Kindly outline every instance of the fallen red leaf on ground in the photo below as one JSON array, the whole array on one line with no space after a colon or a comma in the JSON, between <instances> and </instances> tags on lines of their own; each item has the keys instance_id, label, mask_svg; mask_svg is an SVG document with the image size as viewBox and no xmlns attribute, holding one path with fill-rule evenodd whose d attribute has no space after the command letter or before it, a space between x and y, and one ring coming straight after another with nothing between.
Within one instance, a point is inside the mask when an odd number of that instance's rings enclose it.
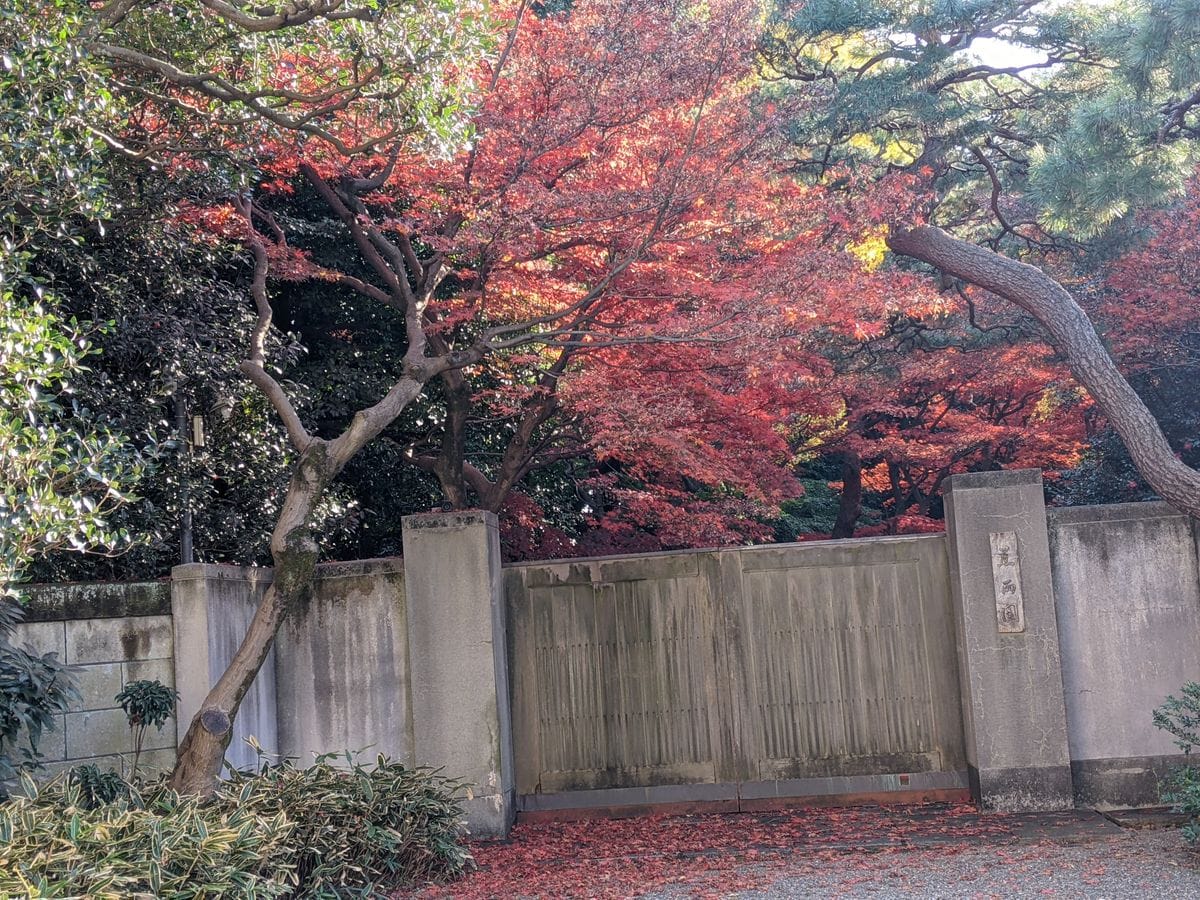
<instances>
[{"instance_id":1,"label":"fallen red leaf on ground","mask_svg":"<svg viewBox=\"0 0 1200 900\"><path fill-rule=\"evenodd\" d=\"M927 807L865 807L849 809L801 809L767 814L700 815L517 825L507 841L472 844L478 869L456 883L428 886L415 894L423 898L451 897L472 900L487 898L548 897L619 898L639 896L674 885L686 885L689 896L726 896L731 892L766 887L782 875L804 872L807 862L829 861L851 850L869 849L888 855L901 867L905 850L958 847L982 837L1000 841L1012 836L1011 819L998 815L981 816L973 807L934 805Z\"/></svg>"}]
</instances>

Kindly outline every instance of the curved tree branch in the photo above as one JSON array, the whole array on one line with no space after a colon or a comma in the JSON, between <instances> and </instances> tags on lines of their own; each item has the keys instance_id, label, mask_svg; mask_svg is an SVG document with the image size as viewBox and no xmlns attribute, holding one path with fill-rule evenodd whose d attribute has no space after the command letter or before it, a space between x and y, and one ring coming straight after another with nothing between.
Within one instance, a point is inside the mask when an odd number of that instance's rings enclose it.
<instances>
[{"instance_id":1,"label":"curved tree branch","mask_svg":"<svg viewBox=\"0 0 1200 900\"><path fill-rule=\"evenodd\" d=\"M303 425L297 412L283 388L266 370L266 339L272 322L272 312L266 292L266 282L268 271L268 258L265 240L257 231L253 222L252 204L248 198L239 198L234 202L246 221L249 245L254 259L251 289L257 315L257 319L251 338L248 357L238 367L263 393L282 420L291 442L301 452L305 452L313 439Z\"/></svg>"},{"instance_id":2,"label":"curved tree branch","mask_svg":"<svg viewBox=\"0 0 1200 900\"><path fill-rule=\"evenodd\" d=\"M1118 370L1086 314L1066 289L1042 270L958 238L934 227L922 226L893 234L887 241L893 251L936 267L947 273L984 288L1024 309L1046 329L1058 349L1062 352L1077 380L1087 389L1122 438L1138 471L1164 500L1194 516L1200 517L1200 473L1183 464L1175 455L1155 418Z\"/></svg>"}]
</instances>

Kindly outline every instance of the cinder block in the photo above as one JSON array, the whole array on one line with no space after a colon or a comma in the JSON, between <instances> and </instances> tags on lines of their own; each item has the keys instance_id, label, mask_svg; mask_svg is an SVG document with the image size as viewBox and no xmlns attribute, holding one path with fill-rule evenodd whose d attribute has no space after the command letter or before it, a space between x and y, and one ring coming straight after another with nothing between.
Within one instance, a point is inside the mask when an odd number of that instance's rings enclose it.
<instances>
[{"instance_id":1,"label":"cinder block","mask_svg":"<svg viewBox=\"0 0 1200 900\"><path fill-rule=\"evenodd\" d=\"M63 715L56 715L54 719L53 727L43 730L37 747L43 766L65 759L65 740L64 719ZM26 747L30 746L27 732L17 736L15 743L16 747Z\"/></svg>"},{"instance_id":2,"label":"cinder block","mask_svg":"<svg viewBox=\"0 0 1200 900\"><path fill-rule=\"evenodd\" d=\"M113 708L118 705L115 697L123 687L121 663L111 662L76 667L76 682L81 698L76 708L80 711L96 710Z\"/></svg>"},{"instance_id":3,"label":"cinder block","mask_svg":"<svg viewBox=\"0 0 1200 900\"><path fill-rule=\"evenodd\" d=\"M172 657L172 621L168 615L92 620L75 620L66 622L66 646L68 663L80 664Z\"/></svg>"},{"instance_id":4,"label":"cinder block","mask_svg":"<svg viewBox=\"0 0 1200 900\"><path fill-rule=\"evenodd\" d=\"M176 760L176 750L172 747L157 750L143 751L138 761L138 775L147 778L153 778L172 769ZM128 754L125 758L125 773L128 777L132 772L133 754Z\"/></svg>"},{"instance_id":5,"label":"cinder block","mask_svg":"<svg viewBox=\"0 0 1200 900\"><path fill-rule=\"evenodd\" d=\"M135 681L157 681L170 688L174 689L174 661L170 658L160 658L156 659L134 660L123 662L123 685Z\"/></svg>"},{"instance_id":6,"label":"cinder block","mask_svg":"<svg viewBox=\"0 0 1200 900\"><path fill-rule=\"evenodd\" d=\"M147 730L144 740L143 751L173 748L177 745L177 722L173 715L163 726L161 730L151 727Z\"/></svg>"},{"instance_id":7,"label":"cinder block","mask_svg":"<svg viewBox=\"0 0 1200 900\"><path fill-rule=\"evenodd\" d=\"M111 709L70 713L66 714L66 758L75 759L124 753L132 750L130 731L123 709Z\"/></svg>"},{"instance_id":8,"label":"cinder block","mask_svg":"<svg viewBox=\"0 0 1200 900\"><path fill-rule=\"evenodd\" d=\"M14 645L38 654L57 653L59 660L66 660L65 626L63 622L27 622L19 624L15 627L12 641Z\"/></svg>"}]
</instances>

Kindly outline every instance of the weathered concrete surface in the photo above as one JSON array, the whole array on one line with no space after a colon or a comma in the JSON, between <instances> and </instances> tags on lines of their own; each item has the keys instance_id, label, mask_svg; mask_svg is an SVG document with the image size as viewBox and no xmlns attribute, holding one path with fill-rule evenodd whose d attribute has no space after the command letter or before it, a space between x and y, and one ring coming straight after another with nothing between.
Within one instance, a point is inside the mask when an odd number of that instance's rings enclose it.
<instances>
[{"instance_id":1,"label":"weathered concrete surface","mask_svg":"<svg viewBox=\"0 0 1200 900\"><path fill-rule=\"evenodd\" d=\"M369 758L380 752L411 765L414 756L408 677L408 638L403 564L398 558L319 565L314 596L308 609L292 614L279 633L275 662L279 751L305 765L315 753L367 750Z\"/></svg>"},{"instance_id":2,"label":"weathered concrete surface","mask_svg":"<svg viewBox=\"0 0 1200 900\"><path fill-rule=\"evenodd\" d=\"M705 801L704 785L762 783L767 791L840 792L853 776L908 777L909 773L951 772L965 785L965 767L944 537L937 535L817 543L526 564L506 569L518 793L525 798L560 792L634 792L689 785L688 796Z\"/></svg>"},{"instance_id":3,"label":"weathered concrete surface","mask_svg":"<svg viewBox=\"0 0 1200 900\"><path fill-rule=\"evenodd\" d=\"M547 810L594 797L612 803L772 801L783 797L950 790L970 779L986 806L1005 809L1060 808L1075 802L1106 807L1155 803L1159 778L1180 759L1169 736L1151 727L1150 711L1200 672L1200 561L1192 522L1160 503L1050 511L1047 528L1038 472L955 475L946 493L949 534L523 564L505 569L507 603L501 601L495 519L479 513L411 517L404 525L408 564L383 559L320 566L312 605L290 618L238 718L229 756L240 766L256 762L240 738L253 733L268 750L298 756L347 749L379 751L475 782L469 808L476 833L503 833L514 809L509 703L518 735L514 785L531 809ZM31 586L30 620L17 628L17 640L78 665L82 701L42 743L52 770L82 761L123 768L131 744L113 696L129 681L152 677L179 688L184 727L229 659L271 577L270 570L196 564L175 569L173 584ZM144 766L170 766L177 734L175 719L151 738Z\"/></svg>"},{"instance_id":4,"label":"weathered concrete surface","mask_svg":"<svg viewBox=\"0 0 1200 900\"><path fill-rule=\"evenodd\" d=\"M1076 791L1080 802L1111 808L1157 804L1157 782L1179 752L1170 735L1151 726L1151 712L1186 682L1200 678L1200 578L1192 520L1163 503L1142 503L1049 510L1048 515L1070 750L1076 771Z\"/></svg>"},{"instance_id":5,"label":"weathered concrete surface","mask_svg":"<svg viewBox=\"0 0 1200 900\"><path fill-rule=\"evenodd\" d=\"M170 585L165 581L149 582L110 582L26 585L21 587L26 622L37 622L170 615Z\"/></svg>"},{"instance_id":6,"label":"weathered concrete surface","mask_svg":"<svg viewBox=\"0 0 1200 900\"><path fill-rule=\"evenodd\" d=\"M245 634L258 603L271 580L271 570L207 564L189 564L172 568L171 587L172 613L174 629L176 689L180 692L178 715L180 734L184 733L208 692L225 669ZM245 699L234 722L232 738L225 757L236 768L257 767L257 755L245 742L252 735L269 754L278 751L278 738L276 721L274 653L272 649Z\"/></svg>"},{"instance_id":7,"label":"weathered concrete surface","mask_svg":"<svg viewBox=\"0 0 1200 900\"><path fill-rule=\"evenodd\" d=\"M123 689L122 662L110 662L77 667L75 673L76 686L80 695L79 706L83 709L101 709L114 706L114 697Z\"/></svg>"},{"instance_id":8,"label":"weathered concrete surface","mask_svg":"<svg viewBox=\"0 0 1200 900\"><path fill-rule=\"evenodd\" d=\"M1196 765L1196 758L1177 753L1142 757L1124 757L1112 759L1072 760L1072 773L1077 806L1107 810L1161 807L1160 784L1177 768Z\"/></svg>"},{"instance_id":9,"label":"weathered concrete surface","mask_svg":"<svg viewBox=\"0 0 1200 900\"><path fill-rule=\"evenodd\" d=\"M984 808L1012 811L1066 809L1074 803L1042 481L1040 470L1014 470L951 476L945 495L950 578L955 607L966 752L974 787ZM1017 594L1023 602L1024 631L1005 632L999 604ZM992 535L1015 535L1016 560L994 560ZM1020 584L1003 584L1018 578Z\"/></svg>"},{"instance_id":10,"label":"weathered concrete surface","mask_svg":"<svg viewBox=\"0 0 1200 900\"><path fill-rule=\"evenodd\" d=\"M925 772L909 775L864 775L763 782L681 784L518 795L517 801L519 813L590 809L645 809L652 812L654 807L691 805L706 812L720 810L734 812L747 809L758 801L829 797L871 797L871 802L887 802L888 797L905 797L912 803L917 795L924 794L932 800L944 794L956 793L966 800L968 785L966 773Z\"/></svg>"},{"instance_id":11,"label":"weathered concrete surface","mask_svg":"<svg viewBox=\"0 0 1200 900\"><path fill-rule=\"evenodd\" d=\"M448 775L473 783L465 805L469 829L477 836L506 836L515 814L507 674L504 600L501 588L500 556L497 519L491 512L469 511L404 517L402 525L405 558L413 746L416 763L443 768Z\"/></svg>"},{"instance_id":12,"label":"weathered concrete surface","mask_svg":"<svg viewBox=\"0 0 1200 900\"><path fill-rule=\"evenodd\" d=\"M22 589L27 601L26 620L15 628L14 642L39 654L52 653L73 666L80 698L65 715L58 716L55 730L44 733L39 746L48 775L86 763L128 774L132 757L132 741L127 721L115 698L130 681L157 678L169 686L173 683L173 639L167 583L30 585ZM173 756L177 733L176 720L171 718L161 731L150 729L145 746L154 750L155 758Z\"/></svg>"},{"instance_id":13,"label":"weathered concrete surface","mask_svg":"<svg viewBox=\"0 0 1200 900\"><path fill-rule=\"evenodd\" d=\"M71 664L88 664L115 661L166 658L172 656L172 621L170 616L141 616L131 617L65 621L66 657Z\"/></svg>"}]
</instances>

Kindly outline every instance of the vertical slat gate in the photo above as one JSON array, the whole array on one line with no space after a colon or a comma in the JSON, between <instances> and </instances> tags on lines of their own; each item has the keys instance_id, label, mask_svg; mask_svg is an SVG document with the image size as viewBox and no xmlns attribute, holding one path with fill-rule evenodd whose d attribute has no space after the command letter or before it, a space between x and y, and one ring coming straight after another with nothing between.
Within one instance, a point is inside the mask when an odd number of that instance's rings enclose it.
<instances>
[{"instance_id":1,"label":"vertical slat gate","mask_svg":"<svg viewBox=\"0 0 1200 900\"><path fill-rule=\"evenodd\" d=\"M934 536L544 563L506 569L517 791L521 795L695 784L770 782L853 775L954 771L964 768L954 645L944 540Z\"/></svg>"}]
</instances>

